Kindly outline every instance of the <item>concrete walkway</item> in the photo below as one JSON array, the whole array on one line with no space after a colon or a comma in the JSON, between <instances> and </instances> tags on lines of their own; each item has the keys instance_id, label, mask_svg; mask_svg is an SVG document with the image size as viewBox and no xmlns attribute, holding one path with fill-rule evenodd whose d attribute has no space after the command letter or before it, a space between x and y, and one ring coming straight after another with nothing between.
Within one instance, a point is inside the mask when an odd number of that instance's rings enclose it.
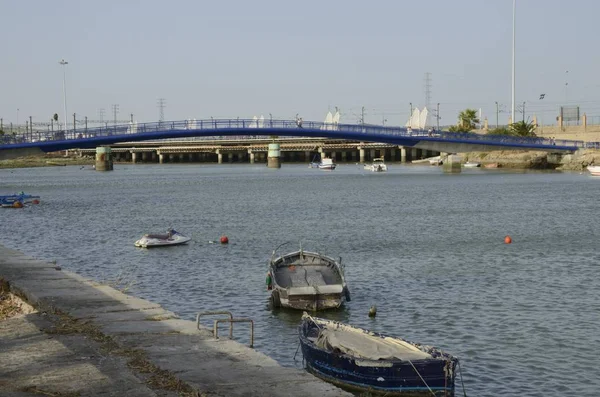
<instances>
[{"instance_id":1,"label":"concrete walkway","mask_svg":"<svg viewBox=\"0 0 600 397\"><path fill-rule=\"evenodd\" d=\"M58 395L63 396L204 396L352 396L300 370L282 367L266 355L227 338L225 331L217 341L208 329L197 330L195 322L181 320L174 314L151 302L124 294L112 288L86 280L79 276L0 245L0 276L10 283L10 290L37 308L38 312L13 318L0 322L0 388L2 396ZM247 332L248 324L236 324L234 335Z\"/></svg>"}]
</instances>

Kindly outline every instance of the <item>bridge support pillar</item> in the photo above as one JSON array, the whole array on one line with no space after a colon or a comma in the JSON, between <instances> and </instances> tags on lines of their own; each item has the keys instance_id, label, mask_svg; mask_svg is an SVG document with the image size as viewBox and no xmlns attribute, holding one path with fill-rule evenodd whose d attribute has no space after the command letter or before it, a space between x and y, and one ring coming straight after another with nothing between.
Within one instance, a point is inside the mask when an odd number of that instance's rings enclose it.
<instances>
[{"instance_id":1,"label":"bridge support pillar","mask_svg":"<svg viewBox=\"0 0 600 397\"><path fill-rule=\"evenodd\" d=\"M406 163L407 159L407 151L405 147L401 146L400 148L401 158L402 159L400 159L402 163Z\"/></svg>"},{"instance_id":2,"label":"bridge support pillar","mask_svg":"<svg viewBox=\"0 0 600 397\"><path fill-rule=\"evenodd\" d=\"M320 160L321 162L322 160L322 159L326 157L326 154L323 148L324 147L319 147L318 149Z\"/></svg>"},{"instance_id":3,"label":"bridge support pillar","mask_svg":"<svg viewBox=\"0 0 600 397\"><path fill-rule=\"evenodd\" d=\"M447 157L444 161L442 166L443 168L444 173L460 173L461 171L461 159L459 156L450 154Z\"/></svg>"},{"instance_id":4,"label":"bridge support pillar","mask_svg":"<svg viewBox=\"0 0 600 397\"><path fill-rule=\"evenodd\" d=\"M216 152L218 160L218 164L222 164L223 160L223 156L221 152L219 151L221 150L216 150Z\"/></svg>"},{"instance_id":5,"label":"bridge support pillar","mask_svg":"<svg viewBox=\"0 0 600 397\"><path fill-rule=\"evenodd\" d=\"M175 155L173 154L169 154L168 158L170 163L174 163L175 161Z\"/></svg>"},{"instance_id":6,"label":"bridge support pillar","mask_svg":"<svg viewBox=\"0 0 600 397\"><path fill-rule=\"evenodd\" d=\"M391 148L390 151L390 161L392 162L396 161L396 152L395 148Z\"/></svg>"},{"instance_id":7,"label":"bridge support pillar","mask_svg":"<svg viewBox=\"0 0 600 397\"><path fill-rule=\"evenodd\" d=\"M113 169L112 153L110 147L96 147L96 156L95 167L97 171L112 171Z\"/></svg>"},{"instance_id":8,"label":"bridge support pillar","mask_svg":"<svg viewBox=\"0 0 600 397\"><path fill-rule=\"evenodd\" d=\"M347 153L346 151L342 151L341 158L342 162L347 162Z\"/></svg>"},{"instance_id":9,"label":"bridge support pillar","mask_svg":"<svg viewBox=\"0 0 600 397\"><path fill-rule=\"evenodd\" d=\"M281 167L280 156L281 156L280 147L279 143L270 143L268 146L267 167L270 168L279 168Z\"/></svg>"},{"instance_id":10,"label":"bridge support pillar","mask_svg":"<svg viewBox=\"0 0 600 397\"><path fill-rule=\"evenodd\" d=\"M233 154L234 156L233 152L229 152L231 153L228 153L228 162L231 163L233 162Z\"/></svg>"},{"instance_id":11,"label":"bridge support pillar","mask_svg":"<svg viewBox=\"0 0 600 397\"><path fill-rule=\"evenodd\" d=\"M360 163L364 163L365 161L365 152L364 148L360 147L359 148L359 153Z\"/></svg>"},{"instance_id":12,"label":"bridge support pillar","mask_svg":"<svg viewBox=\"0 0 600 397\"><path fill-rule=\"evenodd\" d=\"M250 149L248 149L249 159L250 164L254 164L255 160L255 156L254 152Z\"/></svg>"},{"instance_id":13,"label":"bridge support pillar","mask_svg":"<svg viewBox=\"0 0 600 397\"><path fill-rule=\"evenodd\" d=\"M132 163L135 164L137 160L137 153L132 151L129 153L131 153Z\"/></svg>"},{"instance_id":14,"label":"bridge support pillar","mask_svg":"<svg viewBox=\"0 0 600 397\"><path fill-rule=\"evenodd\" d=\"M164 154L158 153L159 163L159 164L163 164L164 162Z\"/></svg>"}]
</instances>

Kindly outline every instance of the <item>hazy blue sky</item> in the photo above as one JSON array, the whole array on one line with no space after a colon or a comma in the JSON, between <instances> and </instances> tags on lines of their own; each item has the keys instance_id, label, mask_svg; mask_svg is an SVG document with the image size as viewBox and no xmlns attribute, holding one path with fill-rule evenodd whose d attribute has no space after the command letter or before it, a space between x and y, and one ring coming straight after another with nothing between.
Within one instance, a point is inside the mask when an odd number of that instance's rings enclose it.
<instances>
[{"instance_id":1,"label":"hazy blue sky","mask_svg":"<svg viewBox=\"0 0 600 397\"><path fill-rule=\"evenodd\" d=\"M355 123L363 105L366 109L366 122L379 123L385 117L392 124L404 123L409 114L409 101L420 108L425 104L424 73L431 72L431 102L441 104L441 125L454 122L458 111L466 107L481 108L491 123L495 123L495 100L510 112L511 86L512 0L453 0L293 1L275 0L239 1L198 1L112 0L94 1L0 0L2 57L0 111L5 123L16 121L18 107L20 122L30 115L37 121L47 121L53 113L63 114L63 69L58 63L62 57L69 62L66 71L68 112L97 119L100 107L106 110L106 119L112 119L111 104L119 104L119 119L128 119L131 112L139 122L158 120L157 98L166 98L165 119L174 120L189 118L269 116L292 119L297 112L306 120L323 120L328 109L337 106L342 110L342 122ZM600 116L600 54L598 24L600 0L517 0L517 103L526 102L527 117L534 112L547 124L556 117L559 103L579 104L588 115ZM500 113L500 120L505 122L509 113Z\"/></svg>"}]
</instances>

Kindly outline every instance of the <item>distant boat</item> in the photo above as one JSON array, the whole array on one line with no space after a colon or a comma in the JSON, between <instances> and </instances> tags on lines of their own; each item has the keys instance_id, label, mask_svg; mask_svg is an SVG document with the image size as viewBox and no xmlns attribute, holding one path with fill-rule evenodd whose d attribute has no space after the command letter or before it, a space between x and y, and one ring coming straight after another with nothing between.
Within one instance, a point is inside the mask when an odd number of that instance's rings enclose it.
<instances>
[{"instance_id":1,"label":"distant boat","mask_svg":"<svg viewBox=\"0 0 600 397\"><path fill-rule=\"evenodd\" d=\"M172 229L169 229L166 234L145 234L143 237L136 241L134 245L137 247L147 248L167 246L180 245L188 242L192 239Z\"/></svg>"},{"instance_id":2,"label":"distant boat","mask_svg":"<svg viewBox=\"0 0 600 397\"><path fill-rule=\"evenodd\" d=\"M482 165L478 162L471 162L469 161L465 163L462 165L466 168L477 168L481 166Z\"/></svg>"},{"instance_id":3,"label":"distant boat","mask_svg":"<svg viewBox=\"0 0 600 397\"><path fill-rule=\"evenodd\" d=\"M365 164L364 169L367 170L374 172L386 172L387 170L387 166L384 162L384 158L374 158L372 164Z\"/></svg>"},{"instance_id":4,"label":"distant boat","mask_svg":"<svg viewBox=\"0 0 600 397\"><path fill-rule=\"evenodd\" d=\"M408 395L413 396L455 396L455 378L458 359L434 347L406 341L400 338L388 336L334 321L312 317L304 313L299 330L300 343L307 371L324 380L352 391L365 392L371 395L398 396Z\"/></svg>"},{"instance_id":5,"label":"distant boat","mask_svg":"<svg viewBox=\"0 0 600 397\"><path fill-rule=\"evenodd\" d=\"M596 166L590 165L591 166L587 166L587 170L589 171L592 176L600 176L600 166Z\"/></svg>"},{"instance_id":6,"label":"distant boat","mask_svg":"<svg viewBox=\"0 0 600 397\"><path fill-rule=\"evenodd\" d=\"M40 196L26 194L23 192L16 193L18 194L0 196L0 206L9 208L10 207L14 207L16 202L23 204L39 204L40 200Z\"/></svg>"},{"instance_id":7,"label":"distant boat","mask_svg":"<svg viewBox=\"0 0 600 397\"><path fill-rule=\"evenodd\" d=\"M336 168L336 164L333 161L333 159L327 157L322 159L318 166L319 169L328 170L333 170Z\"/></svg>"}]
</instances>

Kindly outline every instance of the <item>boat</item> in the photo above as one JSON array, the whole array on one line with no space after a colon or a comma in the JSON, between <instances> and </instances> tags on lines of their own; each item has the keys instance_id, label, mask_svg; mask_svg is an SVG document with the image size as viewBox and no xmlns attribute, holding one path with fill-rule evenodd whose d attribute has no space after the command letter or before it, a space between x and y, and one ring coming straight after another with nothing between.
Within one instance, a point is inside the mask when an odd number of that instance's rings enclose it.
<instances>
[{"instance_id":1,"label":"boat","mask_svg":"<svg viewBox=\"0 0 600 397\"><path fill-rule=\"evenodd\" d=\"M137 247L147 248L169 246L185 244L192 239L178 232L173 229L168 229L166 234L146 234L136 241L134 245Z\"/></svg>"},{"instance_id":2,"label":"boat","mask_svg":"<svg viewBox=\"0 0 600 397\"><path fill-rule=\"evenodd\" d=\"M333 159L325 157L321 161L318 165L319 170L320 169L329 170L333 170L336 168L336 164L333 161Z\"/></svg>"},{"instance_id":3,"label":"boat","mask_svg":"<svg viewBox=\"0 0 600 397\"><path fill-rule=\"evenodd\" d=\"M462 165L466 168L477 168L481 166L481 164L477 162L472 162L468 161Z\"/></svg>"},{"instance_id":4,"label":"boat","mask_svg":"<svg viewBox=\"0 0 600 397\"><path fill-rule=\"evenodd\" d=\"M338 322L314 317L304 313L299 328L299 337L305 364L307 371L324 380L351 391L366 392L370 395L401 396L454 396L455 386L455 371L459 360L437 348L407 341L400 338L388 336Z\"/></svg>"},{"instance_id":5,"label":"boat","mask_svg":"<svg viewBox=\"0 0 600 397\"><path fill-rule=\"evenodd\" d=\"M0 196L0 206L6 208L15 207L15 203L20 203L21 207L25 204L40 204L40 196L25 194L24 192L20 192L12 195L4 195Z\"/></svg>"},{"instance_id":6,"label":"boat","mask_svg":"<svg viewBox=\"0 0 600 397\"><path fill-rule=\"evenodd\" d=\"M299 250L276 257L277 249L288 243L284 243L274 250L268 265L269 269L267 275L267 288L271 291L270 302L273 308L281 307L294 309L314 311L338 308L346 301L350 301L350 294L344 276L344 269L341 263L341 258L337 261L330 257L316 252L306 251L300 246Z\"/></svg>"},{"instance_id":7,"label":"boat","mask_svg":"<svg viewBox=\"0 0 600 397\"><path fill-rule=\"evenodd\" d=\"M375 172L383 172L387 171L387 166L384 162L384 158L374 158L372 164L365 164L364 169L367 170Z\"/></svg>"},{"instance_id":8,"label":"boat","mask_svg":"<svg viewBox=\"0 0 600 397\"><path fill-rule=\"evenodd\" d=\"M589 165L591 166L587 166L587 170L589 171L592 176L600 176L600 166L599 166Z\"/></svg>"},{"instance_id":9,"label":"boat","mask_svg":"<svg viewBox=\"0 0 600 397\"><path fill-rule=\"evenodd\" d=\"M309 168L319 168L319 166L320 162L316 159L318 159L318 155L316 155L312 158L314 159L309 163Z\"/></svg>"},{"instance_id":10,"label":"boat","mask_svg":"<svg viewBox=\"0 0 600 397\"><path fill-rule=\"evenodd\" d=\"M436 156L428 158L428 160L430 165L436 165L434 166L442 165L443 163L441 156Z\"/></svg>"}]
</instances>

